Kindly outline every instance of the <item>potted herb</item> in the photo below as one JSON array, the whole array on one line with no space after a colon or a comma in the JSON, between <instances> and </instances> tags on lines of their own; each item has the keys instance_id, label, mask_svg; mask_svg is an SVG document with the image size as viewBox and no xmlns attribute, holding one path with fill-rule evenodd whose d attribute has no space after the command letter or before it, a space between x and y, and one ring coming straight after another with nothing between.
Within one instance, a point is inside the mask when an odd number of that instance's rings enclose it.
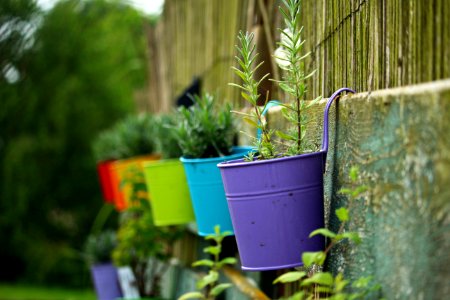
<instances>
[{"instance_id":1,"label":"potted herb","mask_svg":"<svg viewBox=\"0 0 450 300\"><path fill-rule=\"evenodd\" d=\"M111 262L111 254L116 245L116 237L114 231L106 231L96 235L90 235L87 240L85 245L84 252L85 257L90 266L91 273L98 300L113 300L122 296L122 294L118 280L117 270Z\"/></svg>"},{"instance_id":2,"label":"potted herb","mask_svg":"<svg viewBox=\"0 0 450 300\"><path fill-rule=\"evenodd\" d=\"M225 231L233 231L224 191L217 164L227 160L243 157L249 150L248 148L232 148L235 135L235 128L233 123L229 105L219 106L215 104L215 97L206 94L201 97L195 96L193 105L187 109L183 107L179 109L177 118L178 122L175 133L183 154L180 160L183 164L187 179L197 224L199 235L205 236L214 233L214 226L218 224Z\"/></svg>"},{"instance_id":3,"label":"potted herb","mask_svg":"<svg viewBox=\"0 0 450 300\"><path fill-rule=\"evenodd\" d=\"M153 116L148 114L141 114L137 115L131 115L115 125L114 129L118 135L127 158L113 162L113 168L117 176L117 181L114 187L118 193L123 194L123 201L115 203L118 210L123 210L131 204L132 187L133 181L138 177L134 177L135 172L140 173L141 183L145 188L145 183L143 175L143 164L147 161L157 160L160 156L154 153L156 149L155 132L156 124Z\"/></svg>"},{"instance_id":4,"label":"potted herb","mask_svg":"<svg viewBox=\"0 0 450 300\"><path fill-rule=\"evenodd\" d=\"M140 297L152 297L157 298L161 296L161 289L160 285L162 277L168 269L168 261L172 256L174 243L180 238L183 232L179 227L156 227L154 224L150 204L147 198L146 192L140 184L134 184L132 195L133 206L128 207L121 215L120 226L117 235L118 243L113 252L113 261L118 266L130 266L136 280L135 285L139 292ZM134 175L138 177L143 175L137 171Z\"/></svg>"},{"instance_id":5,"label":"potted herb","mask_svg":"<svg viewBox=\"0 0 450 300\"><path fill-rule=\"evenodd\" d=\"M144 163L144 171L147 187L151 195L152 199L151 203L154 223L158 226L176 225L185 224L195 220L186 179L183 166L179 159L182 154L174 129L176 123L174 114L169 115L163 115L158 118L158 125L155 133L158 151L161 155L163 160Z\"/></svg>"},{"instance_id":6,"label":"potted herb","mask_svg":"<svg viewBox=\"0 0 450 300\"><path fill-rule=\"evenodd\" d=\"M305 80L313 74L307 75L304 71L304 58L309 54L302 53L304 42L301 37L302 30L299 24L300 0L285 0L285 8L280 8L287 28L280 31L281 41L275 57L284 71L283 79L277 82L281 88L292 101L291 103L281 103L283 115L293 127L287 132L269 130L261 115L267 104L262 107L257 106L258 94L258 87L262 79L258 80L252 77L261 64L256 64L257 56L254 52L253 34L241 32L238 37L240 44L237 48L239 53L237 60L240 68L234 68L235 73L242 79L242 84L231 84L243 90L242 95L253 106L253 113L244 113L244 119L261 131L261 137L255 140L259 156L252 156L245 160L236 160L219 164L235 232L243 270L258 271L293 267L302 265L301 252L322 251L326 240L321 236L309 237L309 233L316 229L324 227L323 178L328 146L328 110L333 100L343 91L354 92L348 88L341 89L334 93L328 101L325 111L323 144L321 149L314 149L305 137L306 125L309 121L307 111L318 99L309 102L305 100L306 85ZM273 143L273 134L282 139L279 143Z\"/></svg>"}]
</instances>

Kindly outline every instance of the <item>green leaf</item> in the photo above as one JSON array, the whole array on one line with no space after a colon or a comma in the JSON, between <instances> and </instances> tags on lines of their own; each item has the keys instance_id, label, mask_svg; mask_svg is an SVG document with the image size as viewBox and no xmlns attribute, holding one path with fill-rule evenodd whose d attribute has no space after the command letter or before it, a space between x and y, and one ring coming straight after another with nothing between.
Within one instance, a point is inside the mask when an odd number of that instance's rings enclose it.
<instances>
[{"instance_id":1,"label":"green leaf","mask_svg":"<svg viewBox=\"0 0 450 300\"><path fill-rule=\"evenodd\" d=\"M239 111L232 110L231 112L237 114L249 117L253 117L252 115Z\"/></svg>"},{"instance_id":2,"label":"green leaf","mask_svg":"<svg viewBox=\"0 0 450 300\"><path fill-rule=\"evenodd\" d=\"M357 299L360 297L358 296L353 298L351 294L348 298L347 294L343 293L338 293L340 294L336 294L329 298L329 300L350 300Z\"/></svg>"},{"instance_id":3,"label":"green leaf","mask_svg":"<svg viewBox=\"0 0 450 300\"><path fill-rule=\"evenodd\" d=\"M337 192L341 194L352 195L353 191L352 189L346 188L342 188Z\"/></svg>"},{"instance_id":4,"label":"green leaf","mask_svg":"<svg viewBox=\"0 0 450 300\"><path fill-rule=\"evenodd\" d=\"M221 251L221 246L219 245L215 246L210 246L203 249L205 250L202 250L206 253L209 253L213 255L219 255Z\"/></svg>"},{"instance_id":5,"label":"green leaf","mask_svg":"<svg viewBox=\"0 0 450 300\"><path fill-rule=\"evenodd\" d=\"M326 254L322 251L318 251L320 252L303 252L302 256L302 260L305 266L308 267L312 265L312 264L323 265L324 262L326 258Z\"/></svg>"},{"instance_id":6,"label":"green leaf","mask_svg":"<svg viewBox=\"0 0 450 300\"><path fill-rule=\"evenodd\" d=\"M210 295L215 297L219 295L221 293L228 288L232 286L232 284L228 283L223 283L216 286L211 290Z\"/></svg>"},{"instance_id":7,"label":"green leaf","mask_svg":"<svg viewBox=\"0 0 450 300\"><path fill-rule=\"evenodd\" d=\"M364 192L368 190L368 187L364 185L360 186L359 186L355 188L352 192L352 197L355 198Z\"/></svg>"},{"instance_id":8,"label":"green leaf","mask_svg":"<svg viewBox=\"0 0 450 300\"><path fill-rule=\"evenodd\" d=\"M344 290L345 286L347 286L349 282L346 280L344 280L343 275L344 274L340 273L335 277L335 291L339 293L340 292Z\"/></svg>"},{"instance_id":9,"label":"green leaf","mask_svg":"<svg viewBox=\"0 0 450 300\"><path fill-rule=\"evenodd\" d=\"M289 299L292 300L302 300L304 298L305 294L305 292L304 291L300 291L292 295Z\"/></svg>"},{"instance_id":10,"label":"green leaf","mask_svg":"<svg viewBox=\"0 0 450 300\"><path fill-rule=\"evenodd\" d=\"M295 137L293 137L281 131L278 130L275 132L277 136L283 139L292 141L296 140Z\"/></svg>"},{"instance_id":11,"label":"green leaf","mask_svg":"<svg viewBox=\"0 0 450 300\"><path fill-rule=\"evenodd\" d=\"M345 232L336 236L336 241L341 240L346 238L350 240L356 244L360 244L361 243L361 239L358 233L354 232Z\"/></svg>"},{"instance_id":12,"label":"green leaf","mask_svg":"<svg viewBox=\"0 0 450 300\"><path fill-rule=\"evenodd\" d=\"M337 208L335 212L338 218L341 222L344 222L349 220L349 214L347 208L343 207L342 207L338 209Z\"/></svg>"},{"instance_id":13,"label":"green leaf","mask_svg":"<svg viewBox=\"0 0 450 300\"><path fill-rule=\"evenodd\" d=\"M350 178L352 182L356 182L358 178L359 174L359 167L357 166L352 166L349 173L349 178Z\"/></svg>"},{"instance_id":14,"label":"green leaf","mask_svg":"<svg viewBox=\"0 0 450 300\"><path fill-rule=\"evenodd\" d=\"M193 263L192 264L193 267L201 266L205 266L212 267L214 264L214 262L210 260L206 259L202 259L204 260L200 260L196 261Z\"/></svg>"},{"instance_id":15,"label":"green leaf","mask_svg":"<svg viewBox=\"0 0 450 300\"><path fill-rule=\"evenodd\" d=\"M331 293L332 291L332 289L330 287L326 286L319 286L315 289L317 292L324 293Z\"/></svg>"},{"instance_id":16,"label":"green leaf","mask_svg":"<svg viewBox=\"0 0 450 300\"><path fill-rule=\"evenodd\" d=\"M247 123L255 127L259 127L258 126L257 122L256 122L252 119L248 117L244 117L243 120Z\"/></svg>"},{"instance_id":17,"label":"green leaf","mask_svg":"<svg viewBox=\"0 0 450 300\"><path fill-rule=\"evenodd\" d=\"M232 236L233 234L233 232L229 231L225 231L221 233L222 237Z\"/></svg>"},{"instance_id":18,"label":"green leaf","mask_svg":"<svg viewBox=\"0 0 450 300\"><path fill-rule=\"evenodd\" d=\"M303 277L306 276L306 272L292 271L294 272L289 272L282 275L277 278L273 281L273 284L280 283L287 283L297 281Z\"/></svg>"},{"instance_id":19,"label":"green leaf","mask_svg":"<svg viewBox=\"0 0 450 300\"><path fill-rule=\"evenodd\" d=\"M220 236L220 225L215 225L214 227L214 231L216 236Z\"/></svg>"},{"instance_id":20,"label":"green leaf","mask_svg":"<svg viewBox=\"0 0 450 300\"><path fill-rule=\"evenodd\" d=\"M213 283L217 281L219 277L219 274L215 271L211 270L211 271L197 282L197 287L198 289L202 289L208 285Z\"/></svg>"},{"instance_id":21,"label":"green leaf","mask_svg":"<svg viewBox=\"0 0 450 300\"><path fill-rule=\"evenodd\" d=\"M307 286L311 284L311 283L328 286L332 286L334 281L333 277L330 273L326 272L322 272L314 274L311 278L310 278L303 280L301 284L303 286Z\"/></svg>"},{"instance_id":22,"label":"green leaf","mask_svg":"<svg viewBox=\"0 0 450 300\"><path fill-rule=\"evenodd\" d=\"M318 101L322 99L322 96L318 96L318 97L311 101L308 101L307 106L306 104L306 108L308 108L318 103Z\"/></svg>"},{"instance_id":23,"label":"green leaf","mask_svg":"<svg viewBox=\"0 0 450 300\"><path fill-rule=\"evenodd\" d=\"M200 292L188 292L179 297L178 300L195 299L205 299L204 295Z\"/></svg>"},{"instance_id":24,"label":"green leaf","mask_svg":"<svg viewBox=\"0 0 450 300\"><path fill-rule=\"evenodd\" d=\"M357 288L367 288L371 281L372 281L373 277L374 276L368 276L366 277L362 277L358 279L352 283L352 287Z\"/></svg>"},{"instance_id":25,"label":"green leaf","mask_svg":"<svg viewBox=\"0 0 450 300\"><path fill-rule=\"evenodd\" d=\"M232 265L237 263L237 259L233 257L227 257L218 262L218 266L219 268L226 264Z\"/></svg>"},{"instance_id":26,"label":"green leaf","mask_svg":"<svg viewBox=\"0 0 450 300\"><path fill-rule=\"evenodd\" d=\"M228 83L228 85L236 87L241 89L245 91L247 90L243 87L237 84L232 83Z\"/></svg>"},{"instance_id":27,"label":"green leaf","mask_svg":"<svg viewBox=\"0 0 450 300\"><path fill-rule=\"evenodd\" d=\"M309 236L310 238L314 236L319 234L324 236L326 237L333 238L337 235L335 233L325 228L322 228L312 231Z\"/></svg>"}]
</instances>

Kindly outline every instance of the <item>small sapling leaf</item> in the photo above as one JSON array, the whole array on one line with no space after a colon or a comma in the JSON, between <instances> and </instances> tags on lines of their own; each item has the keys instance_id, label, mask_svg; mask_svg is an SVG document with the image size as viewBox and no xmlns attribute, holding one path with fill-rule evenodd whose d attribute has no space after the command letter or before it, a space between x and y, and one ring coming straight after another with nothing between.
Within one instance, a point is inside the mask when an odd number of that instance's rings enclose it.
<instances>
[{"instance_id":1,"label":"small sapling leaf","mask_svg":"<svg viewBox=\"0 0 450 300\"><path fill-rule=\"evenodd\" d=\"M210 270L208 274L206 275L201 279L197 282L197 287L198 289L202 289L208 285L213 283L217 281L219 277L219 275L216 271Z\"/></svg>"},{"instance_id":2,"label":"small sapling leaf","mask_svg":"<svg viewBox=\"0 0 450 300\"><path fill-rule=\"evenodd\" d=\"M338 209L337 208L335 212L338 218L341 222L344 222L349 220L349 214L347 208L343 207L342 207Z\"/></svg>"},{"instance_id":3,"label":"small sapling leaf","mask_svg":"<svg viewBox=\"0 0 450 300\"><path fill-rule=\"evenodd\" d=\"M210 295L215 297L222 293L223 291L232 286L232 284L228 283L221 283L223 284L219 284L212 289L210 293Z\"/></svg>"},{"instance_id":4,"label":"small sapling leaf","mask_svg":"<svg viewBox=\"0 0 450 300\"><path fill-rule=\"evenodd\" d=\"M312 284L317 284L327 286L332 286L334 281L333 277L330 273L326 272L322 272L314 274L311 278L310 278L303 280L301 284L302 286L306 286Z\"/></svg>"},{"instance_id":5,"label":"small sapling leaf","mask_svg":"<svg viewBox=\"0 0 450 300\"><path fill-rule=\"evenodd\" d=\"M213 255L217 255L220 254L221 250L221 246L219 245L215 246L210 246L203 249L205 250L203 250L205 253L209 253Z\"/></svg>"},{"instance_id":6,"label":"small sapling leaf","mask_svg":"<svg viewBox=\"0 0 450 300\"><path fill-rule=\"evenodd\" d=\"M277 278L273 281L273 284L280 283L285 283L297 281L306 276L307 275L306 272L294 271L293 272L289 272L282 275Z\"/></svg>"},{"instance_id":7,"label":"small sapling leaf","mask_svg":"<svg viewBox=\"0 0 450 300\"><path fill-rule=\"evenodd\" d=\"M329 238L333 238L337 235L335 233L325 228L322 228L312 231L309 236L310 238L319 234Z\"/></svg>"},{"instance_id":8,"label":"small sapling leaf","mask_svg":"<svg viewBox=\"0 0 450 300\"><path fill-rule=\"evenodd\" d=\"M200 260L196 261L193 263L192 264L193 267L204 266L212 267L214 264L214 262L210 260L206 259L202 259L204 260Z\"/></svg>"},{"instance_id":9,"label":"small sapling leaf","mask_svg":"<svg viewBox=\"0 0 450 300\"><path fill-rule=\"evenodd\" d=\"M326 258L326 254L324 252L320 251L318 252L304 252L302 255L302 260L305 266L308 267L314 264L320 265L324 265L323 264Z\"/></svg>"}]
</instances>

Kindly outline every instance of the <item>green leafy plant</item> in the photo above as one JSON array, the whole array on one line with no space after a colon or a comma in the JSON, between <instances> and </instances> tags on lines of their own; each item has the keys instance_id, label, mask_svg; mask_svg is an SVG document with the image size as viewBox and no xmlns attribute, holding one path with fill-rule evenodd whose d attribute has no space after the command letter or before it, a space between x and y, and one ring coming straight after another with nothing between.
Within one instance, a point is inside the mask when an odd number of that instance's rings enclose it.
<instances>
[{"instance_id":1,"label":"green leafy plant","mask_svg":"<svg viewBox=\"0 0 450 300\"><path fill-rule=\"evenodd\" d=\"M109 230L96 235L90 235L86 241L84 248L84 256L87 262L91 265L112 262L112 253L117 244L116 233L113 231Z\"/></svg>"},{"instance_id":2,"label":"green leafy plant","mask_svg":"<svg viewBox=\"0 0 450 300\"><path fill-rule=\"evenodd\" d=\"M178 142L178 139L175 130L177 123L175 114L167 114L161 115L156 119L157 126L155 126L156 130L155 134L156 138L156 142L158 151L162 156L162 157L167 159L172 158L177 158L182 156L182 151Z\"/></svg>"},{"instance_id":3,"label":"green leafy plant","mask_svg":"<svg viewBox=\"0 0 450 300\"><path fill-rule=\"evenodd\" d=\"M222 242L225 237L231 235L231 232L221 232L219 224L215 228L215 235L208 235L205 239L214 241L215 245L204 248L204 252L210 254L213 259L204 259L194 262L191 266L196 267L203 266L209 269L208 273L197 281L197 287L200 291L189 292L181 296L178 300L195 299L206 299L211 300L216 298L220 294L233 285L230 283L219 283L219 271L226 265L232 265L236 263L236 259L233 257L227 257L220 260L219 256L222 250Z\"/></svg>"},{"instance_id":4,"label":"green leafy plant","mask_svg":"<svg viewBox=\"0 0 450 300\"><path fill-rule=\"evenodd\" d=\"M175 128L175 133L182 151L184 157L189 158L204 158L224 156L229 155L231 151L235 134L235 127L232 118L229 104L222 106L216 105L215 98L211 95L205 93L202 97L194 96L194 105L188 108L182 107L178 110L177 118L178 124Z\"/></svg>"},{"instance_id":5,"label":"green leafy plant","mask_svg":"<svg viewBox=\"0 0 450 300\"><path fill-rule=\"evenodd\" d=\"M296 155L316 150L314 145L306 141L306 127L309 120L306 113L320 98L310 101L305 101L306 85L306 79L315 73L306 74L304 70L304 60L310 53L303 54L302 28L299 23L300 9L300 0L283 0L284 8L280 7L280 11L283 17L286 29L279 29L281 37L280 46L274 54L275 58L284 74L281 80L275 81L291 100L289 104L281 103L283 115L292 127L286 132L270 130L262 114L268 103L266 98L265 105L261 107L257 105L257 101L261 95L257 93L259 85L269 74L264 75L260 80L253 79L255 72L263 63L257 63L258 55L255 51L255 46L253 42L254 34L240 32L238 38L241 46L236 46L239 56L235 56L239 67L232 67L234 71L242 80L242 84L231 83L230 85L240 88L242 97L252 105L253 110L249 113L237 112L242 115L244 120L261 131L261 138L254 138L259 154L258 159L268 159L280 156L287 156ZM282 140L276 144L271 140L274 133Z\"/></svg>"},{"instance_id":6,"label":"green leafy plant","mask_svg":"<svg viewBox=\"0 0 450 300\"><path fill-rule=\"evenodd\" d=\"M113 260L116 265L121 266L130 266L136 278L138 290L141 296L151 296L156 297L160 295L160 282L162 277L168 269L167 263L173 254L173 245L183 234L182 228L174 226L168 227L158 227L154 225L150 204L147 199L147 193L145 188L142 172L131 169L133 180L132 199L133 205L121 214L120 226L117 235L118 242L117 246L113 252ZM149 258L153 258L165 263L161 264L153 263L149 269ZM147 283L150 283L150 290L146 288Z\"/></svg>"},{"instance_id":7,"label":"green leafy plant","mask_svg":"<svg viewBox=\"0 0 450 300\"><path fill-rule=\"evenodd\" d=\"M236 46L236 47L241 57L236 56L236 59L239 64L240 68L232 67L235 73L242 79L243 83L242 85L231 83L229 84L242 89L241 96L252 105L253 111L248 113L234 111L234 112L243 116L243 120L261 131L261 139L256 139L256 146L261 159L267 159L275 157L276 154L274 145L271 141L273 131L269 129L262 114L268 103L267 98L263 107L258 106L257 102L260 96L258 93L258 88L261 83L270 74L266 74L258 82L253 75L262 64L262 62L253 67L259 54L255 53L255 46L253 42L254 37L254 33L246 33L240 32L238 36L241 47Z\"/></svg>"},{"instance_id":8,"label":"green leafy plant","mask_svg":"<svg viewBox=\"0 0 450 300\"><path fill-rule=\"evenodd\" d=\"M94 141L92 146L95 159L99 161L113 160L125 158L129 155L127 149L121 140L121 136L113 129L109 129L100 133Z\"/></svg>"},{"instance_id":9,"label":"green leafy plant","mask_svg":"<svg viewBox=\"0 0 450 300\"><path fill-rule=\"evenodd\" d=\"M115 126L115 129L119 135L121 141L126 149L127 157L150 154L154 152L156 148L155 137L155 129L158 127L153 116L149 114L140 114L138 115L131 115L124 119Z\"/></svg>"},{"instance_id":10,"label":"green leafy plant","mask_svg":"<svg viewBox=\"0 0 450 300\"><path fill-rule=\"evenodd\" d=\"M371 292L380 288L378 284L373 284L371 276L360 278L352 283L344 279L344 275L340 273L334 276L329 272L322 272L293 271L284 274L275 279L273 283L288 283L297 282L299 285L299 291L287 299L325 299L344 300L363 299ZM350 223L350 215L354 204L361 194L367 190L367 186L358 184L359 171L357 167L352 167L349 176L351 187L341 189L340 193L348 196L348 207L341 207L335 211L337 217L341 223L337 233L331 231L325 228L318 229L313 231L310 236L322 235L330 239L330 242L324 251L312 252L303 252L302 259L305 267L313 269L314 266L322 268L329 252L335 245L345 240L349 240L356 244L361 244L361 239L358 233L344 230L349 221ZM350 293L348 290L349 286L353 289Z\"/></svg>"},{"instance_id":11,"label":"green leafy plant","mask_svg":"<svg viewBox=\"0 0 450 300\"><path fill-rule=\"evenodd\" d=\"M101 132L92 144L94 155L97 161L113 159L122 159L134 156L149 154L154 152L156 148L155 135L159 124L152 115L146 114L142 114L138 115L130 115L116 123L113 127Z\"/></svg>"}]
</instances>

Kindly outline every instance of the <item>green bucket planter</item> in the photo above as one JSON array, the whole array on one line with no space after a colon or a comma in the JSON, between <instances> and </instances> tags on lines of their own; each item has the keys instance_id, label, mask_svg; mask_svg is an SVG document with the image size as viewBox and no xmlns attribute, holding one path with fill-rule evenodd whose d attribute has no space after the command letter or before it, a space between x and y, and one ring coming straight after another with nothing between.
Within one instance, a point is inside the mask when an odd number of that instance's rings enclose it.
<instances>
[{"instance_id":1,"label":"green bucket planter","mask_svg":"<svg viewBox=\"0 0 450 300\"><path fill-rule=\"evenodd\" d=\"M183 166L178 158L173 160L164 160L144 163L144 173L146 182L151 198L152 211L155 225L160 226L176 225L185 224L194 221L195 219L191 202L186 178Z\"/></svg>"}]
</instances>

